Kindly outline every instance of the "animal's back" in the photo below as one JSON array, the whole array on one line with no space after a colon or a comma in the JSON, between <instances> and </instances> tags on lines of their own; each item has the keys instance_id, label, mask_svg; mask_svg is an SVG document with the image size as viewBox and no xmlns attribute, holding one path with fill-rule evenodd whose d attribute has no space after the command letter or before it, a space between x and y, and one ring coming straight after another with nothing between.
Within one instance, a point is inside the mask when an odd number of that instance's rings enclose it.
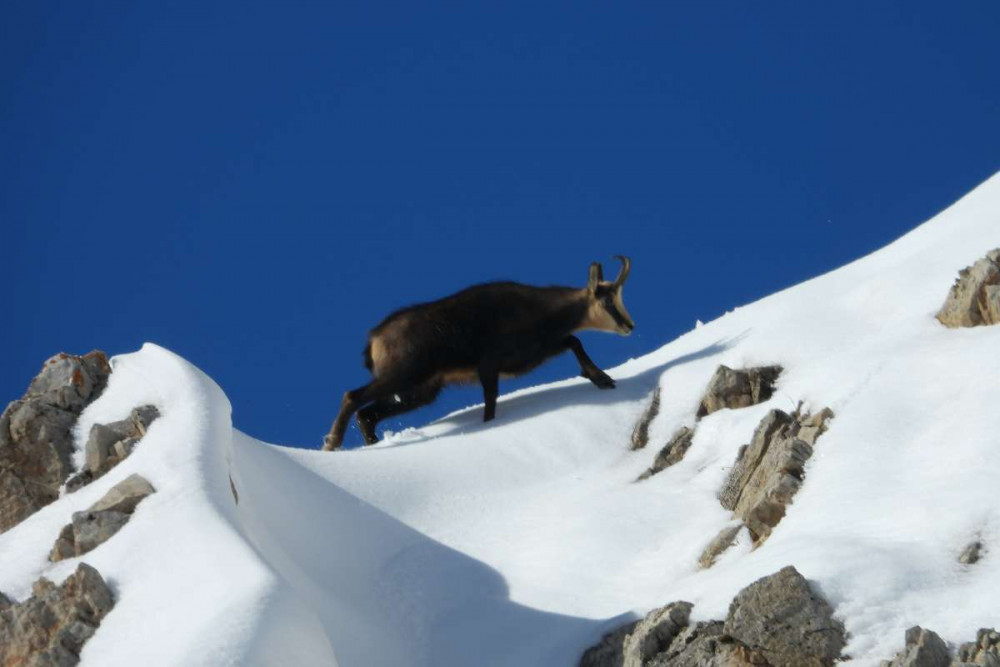
<instances>
[{"instance_id":1,"label":"animal's back","mask_svg":"<svg viewBox=\"0 0 1000 667\"><path fill-rule=\"evenodd\" d=\"M400 362L440 370L463 369L459 375L479 361L484 351L519 328L533 328L552 313L547 313L548 295L569 293L576 290L565 287L537 287L511 282L496 282L473 286L441 299L402 308L392 313L371 330L365 353L365 365L377 377L386 369Z\"/></svg>"}]
</instances>

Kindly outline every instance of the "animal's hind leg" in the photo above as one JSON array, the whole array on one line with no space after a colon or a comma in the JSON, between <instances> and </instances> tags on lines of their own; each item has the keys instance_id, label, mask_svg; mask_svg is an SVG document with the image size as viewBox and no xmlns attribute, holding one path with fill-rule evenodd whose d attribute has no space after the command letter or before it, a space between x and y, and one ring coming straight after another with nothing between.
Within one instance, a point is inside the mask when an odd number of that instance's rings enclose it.
<instances>
[{"instance_id":1,"label":"animal's hind leg","mask_svg":"<svg viewBox=\"0 0 1000 667\"><path fill-rule=\"evenodd\" d=\"M367 403L389 397L396 391L396 387L392 384L377 379L364 386L347 392L343 396L339 412L332 426L330 431L324 439L323 451L332 451L338 449L342 444L348 423L351 417L359 408Z\"/></svg>"},{"instance_id":2,"label":"animal's hind leg","mask_svg":"<svg viewBox=\"0 0 1000 667\"><path fill-rule=\"evenodd\" d=\"M358 424L366 443L370 445L378 441L375 431L376 424L381 420L394 416L405 413L433 402L442 389L441 383L436 381L430 381L410 391L398 395L398 400L394 397L377 400L358 411L357 416Z\"/></svg>"}]
</instances>

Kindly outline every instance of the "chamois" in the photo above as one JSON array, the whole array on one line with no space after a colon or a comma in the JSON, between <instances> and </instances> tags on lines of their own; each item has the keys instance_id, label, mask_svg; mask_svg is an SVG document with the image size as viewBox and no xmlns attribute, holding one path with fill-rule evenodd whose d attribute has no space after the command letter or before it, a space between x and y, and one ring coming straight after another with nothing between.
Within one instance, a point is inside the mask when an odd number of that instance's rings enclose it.
<instances>
[{"instance_id":1,"label":"chamois","mask_svg":"<svg viewBox=\"0 0 1000 667\"><path fill-rule=\"evenodd\" d=\"M623 286L630 273L630 259L617 255L623 266L614 282L604 281L601 264L591 263L587 287L539 287L510 282L499 282L476 285L439 300L407 307L393 313L370 331L363 361L373 376L372 382L344 394L338 415L323 443L326 452L340 448L351 416L354 412L366 445L377 442L375 428L378 421L431 403L446 384L477 381L482 385L485 401L484 422L495 417L499 378L524 374L553 356L568 350L573 352L584 376L600 389L614 389L614 380L592 362L574 332L590 329L629 335L635 326L622 301Z\"/></svg>"}]
</instances>

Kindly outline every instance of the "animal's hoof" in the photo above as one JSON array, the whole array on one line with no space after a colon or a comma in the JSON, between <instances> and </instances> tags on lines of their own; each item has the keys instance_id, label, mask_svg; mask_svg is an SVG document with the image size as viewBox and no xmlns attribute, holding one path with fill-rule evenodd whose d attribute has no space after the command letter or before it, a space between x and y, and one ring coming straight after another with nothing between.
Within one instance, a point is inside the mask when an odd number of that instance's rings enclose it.
<instances>
[{"instance_id":1,"label":"animal's hoof","mask_svg":"<svg viewBox=\"0 0 1000 667\"><path fill-rule=\"evenodd\" d=\"M592 383L596 385L599 389L612 389L616 388L615 382L610 376L606 375L602 375L591 378Z\"/></svg>"},{"instance_id":2,"label":"animal's hoof","mask_svg":"<svg viewBox=\"0 0 1000 667\"><path fill-rule=\"evenodd\" d=\"M322 450L325 451L334 451L340 448L340 444L335 442L333 438L328 434L324 439Z\"/></svg>"}]
</instances>

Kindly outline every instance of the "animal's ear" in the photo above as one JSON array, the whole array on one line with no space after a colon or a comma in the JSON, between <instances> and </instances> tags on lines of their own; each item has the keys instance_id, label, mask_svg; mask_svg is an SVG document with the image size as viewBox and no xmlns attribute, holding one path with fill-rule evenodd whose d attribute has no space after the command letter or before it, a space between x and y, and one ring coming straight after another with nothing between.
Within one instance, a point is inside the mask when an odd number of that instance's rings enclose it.
<instances>
[{"instance_id":1,"label":"animal's ear","mask_svg":"<svg viewBox=\"0 0 1000 667\"><path fill-rule=\"evenodd\" d=\"M603 281L603 271L600 263L595 262L590 265L588 285L588 289L592 292L596 291L598 284Z\"/></svg>"}]
</instances>

